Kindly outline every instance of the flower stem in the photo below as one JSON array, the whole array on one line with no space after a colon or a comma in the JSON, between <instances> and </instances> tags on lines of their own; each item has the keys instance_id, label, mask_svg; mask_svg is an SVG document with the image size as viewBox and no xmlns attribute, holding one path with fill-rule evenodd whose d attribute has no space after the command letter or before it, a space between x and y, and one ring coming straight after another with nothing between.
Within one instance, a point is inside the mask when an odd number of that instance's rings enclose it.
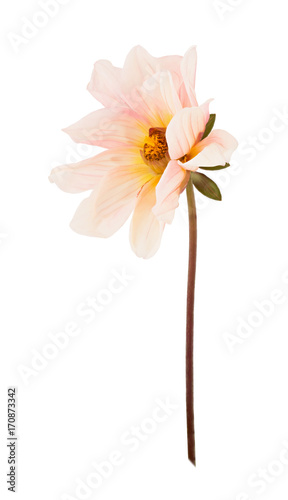
<instances>
[{"instance_id":1,"label":"flower stem","mask_svg":"<svg viewBox=\"0 0 288 500\"><path fill-rule=\"evenodd\" d=\"M187 311L186 334L186 394L187 416L188 457L191 462L196 466L195 443L194 405L194 354L193 350L194 342L194 307L195 287L196 265L197 237L197 217L194 192L192 178L191 176L186 190L188 206L189 224L189 256L188 275L187 298Z\"/></svg>"}]
</instances>

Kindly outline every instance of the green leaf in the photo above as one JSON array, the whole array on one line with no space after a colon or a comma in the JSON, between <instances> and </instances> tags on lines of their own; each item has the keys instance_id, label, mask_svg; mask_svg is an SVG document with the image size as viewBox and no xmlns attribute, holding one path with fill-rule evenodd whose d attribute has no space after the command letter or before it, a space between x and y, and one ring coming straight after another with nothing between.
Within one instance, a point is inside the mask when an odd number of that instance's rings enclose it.
<instances>
[{"instance_id":1,"label":"green leaf","mask_svg":"<svg viewBox=\"0 0 288 500\"><path fill-rule=\"evenodd\" d=\"M205 175L201 173L192 172L191 175L192 180L194 185L197 189L201 193L209 198L219 201L223 200L222 199L222 196L220 191L218 187L214 181Z\"/></svg>"},{"instance_id":2,"label":"green leaf","mask_svg":"<svg viewBox=\"0 0 288 500\"><path fill-rule=\"evenodd\" d=\"M231 165L228 163L226 163L225 166L220 165L211 167L198 167L204 170L211 170L209 171L221 170L229 167Z\"/></svg>"},{"instance_id":3,"label":"green leaf","mask_svg":"<svg viewBox=\"0 0 288 500\"><path fill-rule=\"evenodd\" d=\"M206 138L209 135L213 128L215 123L216 118L216 114L210 114L210 117L206 125L206 127L203 135L201 139L202 140Z\"/></svg>"}]
</instances>

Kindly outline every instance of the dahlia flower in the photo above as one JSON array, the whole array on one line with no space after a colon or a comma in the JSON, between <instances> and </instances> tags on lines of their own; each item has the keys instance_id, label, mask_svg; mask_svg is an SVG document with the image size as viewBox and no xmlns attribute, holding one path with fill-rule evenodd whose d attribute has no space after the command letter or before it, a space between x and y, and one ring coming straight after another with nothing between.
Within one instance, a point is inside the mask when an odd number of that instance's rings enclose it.
<instances>
[{"instance_id":1,"label":"dahlia flower","mask_svg":"<svg viewBox=\"0 0 288 500\"><path fill-rule=\"evenodd\" d=\"M65 192L74 193L91 190L90 196L82 201L71 222L72 230L84 235L107 238L116 232L132 214L130 229L130 242L135 255L149 259L158 250L165 225L171 223L182 192L186 189L189 219L189 257L187 303L186 378L188 457L196 465L195 450L193 371L194 299L196 264L197 224L194 187L203 194L215 200L221 200L221 194L215 182L198 170L217 170L229 167L230 158L237 145L237 141L227 131L214 129L215 115L209 112L210 100L198 106L195 91L195 80L197 56L195 47L190 48L184 56L173 56L154 58L139 45L129 52L122 69L113 66L108 60L96 61L88 90L104 107L91 113L65 130L75 142L98 146L107 149L98 155L75 164L59 166L53 169L49 179Z\"/></svg>"},{"instance_id":2,"label":"dahlia flower","mask_svg":"<svg viewBox=\"0 0 288 500\"><path fill-rule=\"evenodd\" d=\"M73 230L83 235L107 238L117 231L126 221L133 212L130 228L130 240L132 248L138 257L151 258L159 248L165 224L172 222L179 196L188 184L191 171L195 172L199 167L224 166L228 163L237 143L231 135L221 130L215 130L202 139L209 119L209 101L198 107L195 92L196 48L192 47L184 56L151 57L143 48L138 46L131 50L126 59L123 69L114 67L110 62L104 60L96 62L88 88L90 92L104 107L93 112L64 130L76 142L103 147L108 149L93 157L75 164L56 167L51 173L50 180L63 190L71 193L92 190L90 196L81 203L70 225Z\"/></svg>"}]
</instances>

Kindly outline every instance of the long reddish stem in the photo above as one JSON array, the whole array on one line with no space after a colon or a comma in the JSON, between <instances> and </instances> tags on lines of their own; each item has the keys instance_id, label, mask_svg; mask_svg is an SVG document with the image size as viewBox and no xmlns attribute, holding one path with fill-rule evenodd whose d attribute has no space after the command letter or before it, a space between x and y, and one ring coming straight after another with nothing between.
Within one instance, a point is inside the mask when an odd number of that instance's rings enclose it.
<instances>
[{"instance_id":1,"label":"long reddish stem","mask_svg":"<svg viewBox=\"0 0 288 500\"><path fill-rule=\"evenodd\" d=\"M186 335L186 393L187 415L188 456L189 460L196 466L195 442L194 403L194 319L194 309L195 287L196 265L197 239L197 218L194 191L192 179L191 176L186 190L187 196L189 220L189 256L188 275L187 298L187 312Z\"/></svg>"}]
</instances>

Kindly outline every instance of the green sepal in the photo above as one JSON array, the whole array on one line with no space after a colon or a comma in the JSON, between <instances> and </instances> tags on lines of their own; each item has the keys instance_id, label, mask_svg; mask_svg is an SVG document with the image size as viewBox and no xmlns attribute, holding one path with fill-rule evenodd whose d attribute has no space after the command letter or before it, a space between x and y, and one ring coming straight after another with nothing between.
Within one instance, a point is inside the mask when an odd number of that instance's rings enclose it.
<instances>
[{"instance_id":1,"label":"green sepal","mask_svg":"<svg viewBox=\"0 0 288 500\"><path fill-rule=\"evenodd\" d=\"M203 135L201 139L202 140L204 139L209 135L213 128L215 123L216 118L216 114L210 114L210 116L208 122L207 122L205 130Z\"/></svg>"},{"instance_id":2,"label":"green sepal","mask_svg":"<svg viewBox=\"0 0 288 500\"><path fill-rule=\"evenodd\" d=\"M198 167L204 170L209 170L211 171L220 170L230 167L230 165L231 164L227 163L223 166L219 165L218 166L208 167Z\"/></svg>"},{"instance_id":3,"label":"green sepal","mask_svg":"<svg viewBox=\"0 0 288 500\"><path fill-rule=\"evenodd\" d=\"M202 194L207 197L215 200L220 201L222 200L222 196L220 191L218 187L214 181L205 175L201 173L192 172L191 175L192 180L193 184L198 191Z\"/></svg>"}]
</instances>

